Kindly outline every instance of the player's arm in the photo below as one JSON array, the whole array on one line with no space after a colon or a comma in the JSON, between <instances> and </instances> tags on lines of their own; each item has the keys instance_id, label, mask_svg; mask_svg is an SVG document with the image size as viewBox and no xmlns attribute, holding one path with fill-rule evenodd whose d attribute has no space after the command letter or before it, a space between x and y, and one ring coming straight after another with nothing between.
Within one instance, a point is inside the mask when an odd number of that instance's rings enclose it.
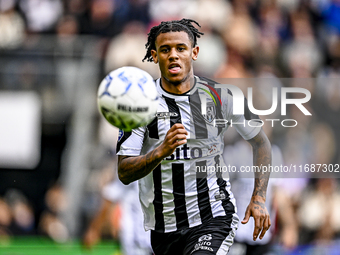
<instances>
[{"instance_id":1,"label":"player's arm","mask_svg":"<svg viewBox=\"0 0 340 255\"><path fill-rule=\"evenodd\" d=\"M253 151L253 162L254 166L258 166L261 171L263 166L267 166L267 172L259 171L254 173L255 180L253 193L249 204L246 211L245 216L242 222L244 224L248 222L251 215L253 217L255 222L255 226L253 234L253 238L255 241L260 233L260 239L262 239L266 232L269 228L271 224L269 214L265 205L267 187L270 174L269 167L271 164L271 146L269 141L265 133L261 129L260 133L253 138L247 141L252 145Z\"/></svg>"},{"instance_id":2,"label":"player's arm","mask_svg":"<svg viewBox=\"0 0 340 255\"><path fill-rule=\"evenodd\" d=\"M82 241L83 247L87 249L91 249L91 247L99 242L101 229L105 221L109 211L112 204L111 202L105 199L104 200L100 209L96 215L92 220L88 228L85 233Z\"/></svg>"},{"instance_id":3,"label":"player's arm","mask_svg":"<svg viewBox=\"0 0 340 255\"><path fill-rule=\"evenodd\" d=\"M155 167L159 165L162 160L166 157L172 154L178 146L185 144L187 142L186 138L187 132L182 124L177 123L172 126L167 133L165 138L162 144L156 148L145 155L137 156L118 156L118 175L121 182L127 185L132 182L144 177L150 173Z\"/></svg>"}]
</instances>

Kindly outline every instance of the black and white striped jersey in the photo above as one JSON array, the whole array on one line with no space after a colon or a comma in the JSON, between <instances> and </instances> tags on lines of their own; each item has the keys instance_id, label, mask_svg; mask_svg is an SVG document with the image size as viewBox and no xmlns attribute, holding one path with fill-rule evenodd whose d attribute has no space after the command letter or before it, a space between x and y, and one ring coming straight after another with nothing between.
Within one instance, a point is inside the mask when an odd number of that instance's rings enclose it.
<instances>
[{"instance_id":1,"label":"black and white striped jersey","mask_svg":"<svg viewBox=\"0 0 340 255\"><path fill-rule=\"evenodd\" d=\"M231 191L227 172L222 170L226 165L222 156L224 145L224 133L229 125L216 125L216 120L226 120L233 123L243 123L252 116L247 108L244 115L233 115L233 96L227 88L214 88L214 81L195 76L195 84L190 91L182 95L172 94L165 91L160 84L160 79L156 80L156 84L160 99L156 118L147 126L136 129L131 132L121 132L117 146L117 154L131 156L143 155L154 149L162 143L168 130L176 123L182 123L188 132L187 144L178 147L172 155L164 159L150 174L139 180L139 195L144 215L145 230L154 230L160 232L170 232L199 225L213 217L226 215L231 201L236 211L236 205L234 197ZM233 125L245 140L251 139L259 133L260 127L239 124Z\"/></svg>"}]
</instances>

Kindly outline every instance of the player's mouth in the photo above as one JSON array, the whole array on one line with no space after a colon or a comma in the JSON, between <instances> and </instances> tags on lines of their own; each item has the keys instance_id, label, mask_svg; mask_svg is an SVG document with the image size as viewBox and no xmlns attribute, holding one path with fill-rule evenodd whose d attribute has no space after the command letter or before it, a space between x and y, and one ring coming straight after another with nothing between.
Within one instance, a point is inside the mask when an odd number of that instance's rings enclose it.
<instances>
[{"instance_id":1,"label":"player's mouth","mask_svg":"<svg viewBox=\"0 0 340 255\"><path fill-rule=\"evenodd\" d=\"M171 74L178 74L180 71L181 70L181 66L179 64L173 63L175 64L170 64L168 68L168 69Z\"/></svg>"}]
</instances>

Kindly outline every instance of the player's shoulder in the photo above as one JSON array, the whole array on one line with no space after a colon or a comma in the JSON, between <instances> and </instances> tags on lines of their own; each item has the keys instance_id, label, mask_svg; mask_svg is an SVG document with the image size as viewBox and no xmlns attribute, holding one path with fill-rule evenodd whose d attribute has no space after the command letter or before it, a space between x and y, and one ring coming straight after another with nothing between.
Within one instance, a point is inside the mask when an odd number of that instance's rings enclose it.
<instances>
[{"instance_id":1,"label":"player's shoulder","mask_svg":"<svg viewBox=\"0 0 340 255\"><path fill-rule=\"evenodd\" d=\"M220 84L219 83L209 78L200 76L195 76L199 84L200 83L207 84L215 87L216 84Z\"/></svg>"},{"instance_id":2,"label":"player's shoulder","mask_svg":"<svg viewBox=\"0 0 340 255\"><path fill-rule=\"evenodd\" d=\"M195 76L196 80L196 82L200 85L204 85L209 87L210 88L214 88L214 90L219 83L218 82L213 80L209 78L199 76Z\"/></svg>"},{"instance_id":3,"label":"player's shoulder","mask_svg":"<svg viewBox=\"0 0 340 255\"><path fill-rule=\"evenodd\" d=\"M232 92L226 87L222 86L224 85L220 83L209 78L198 76L196 76L196 77L198 84L201 84L209 87L209 88L214 90L218 92L223 96L223 94L226 94L228 96L232 96Z\"/></svg>"}]
</instances>

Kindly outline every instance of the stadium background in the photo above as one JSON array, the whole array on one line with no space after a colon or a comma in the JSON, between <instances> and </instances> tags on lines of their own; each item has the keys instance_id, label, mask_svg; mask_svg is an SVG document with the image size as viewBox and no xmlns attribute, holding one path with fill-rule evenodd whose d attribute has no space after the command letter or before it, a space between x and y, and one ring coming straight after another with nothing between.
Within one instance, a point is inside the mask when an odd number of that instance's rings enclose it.
<instances>
[{"instance_id":1,"label":"stadium background","mask_svg":"<svg viewBox=\"0 0 340 255\"><path fill-rule=\"evenodd\" d=\"M264 0L260 1L242 0L176 0L0 0L0 254L71 254L92 253L82 251L79 242L89 221L101 204L100 189L115 176L115 143L118 131L104 122L96 108L96 90L101 79L111 70L124 65L137 66L149 72L156 78L159 74L156 64L140 62L145 53L144 46L148 29L163 20L178 19L183 17L195 19L200 23L205 34L198 42L201 49L199 59L194 66L196 74L212 78L304 78L294 86L307 88L312 94L312 100L307 106L314 116L309 119L292 107L288 115L299 122L298 127L291 129L274 129L271 139L281 150L285 164L323 163L330 164L340 163L340 85L338 81L340 74L340 0ZM277 228L273 241L277 254L321 254L337 254L340 244L340 200L339 181L335 178L317 178L309 179L307 174L298 179L283 179L282 191L287 195L294 208L294 219L298 232L298 242L287 250L282 247L280 222L276 222ZM111 254L119 248L117 238L112 242L112 230L107 223L103 235L107 241L97 246L93 254ZM232 130L225 142L232 147L240 138ZM259 89L259 95L269 90L264 86Z\"/></svg>"}]
</instances>

